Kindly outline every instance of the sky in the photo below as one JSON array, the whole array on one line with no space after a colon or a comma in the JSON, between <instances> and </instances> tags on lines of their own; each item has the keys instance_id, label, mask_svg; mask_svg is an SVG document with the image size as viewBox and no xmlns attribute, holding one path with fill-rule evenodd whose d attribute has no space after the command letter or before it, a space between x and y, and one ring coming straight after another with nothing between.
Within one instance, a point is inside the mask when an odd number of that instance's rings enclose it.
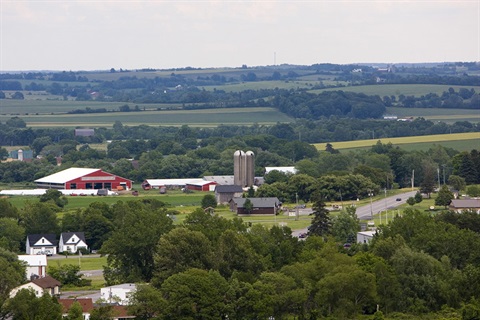
<instances>
[{"instance_id":1,"label":"sky","mask_svg":"<svg viewBox=\"0 0 480 320\"><path fill-rule=\"evenodd\" d=\"M324 0L296 1L266 0L260 1L140 0L0 0L0 71L56 70L65 71L154 68L158 69L192 67L199 68L279 65L284 64L310 65L318 63L349 64L354 63L396 63L480 61L480 0L396 0Z\"/></svg>"}]
</instances>

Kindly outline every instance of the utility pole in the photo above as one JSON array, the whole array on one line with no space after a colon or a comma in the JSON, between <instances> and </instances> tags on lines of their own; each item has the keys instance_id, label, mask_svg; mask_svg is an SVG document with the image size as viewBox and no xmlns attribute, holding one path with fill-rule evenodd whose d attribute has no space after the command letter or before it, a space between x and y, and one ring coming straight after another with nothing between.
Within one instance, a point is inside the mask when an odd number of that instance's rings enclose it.
<instances>
[{"instance_id":1,"label":"utility pole","mask_svg":"<svg viewBox=\"0 0 480 320\"><path fill-rule=\"evenodd\" d=\"M298 193L296 193L296 212L295 221L298 221L299 219L299 212L298 197Z\"/></svg>"},{"instance_id":2,"label":"utility pole","mask_svg":"<svg viewBox=\"0 0 480 320\"><path fill-rule=\"evenodd\" d=\"M386 220L386 225L388 222L388 218L387 203L387 188L385 188L385 204Z\"/></svg>"},{"instance_id":3,"label":"utility pole","mask_svg":"<svg viewBox=\"0 0 480 320\"><path fill-rule=\"evenodd\" d=\"M372 199L373 193L371 189L369 189L370 202L371 216L371 220L373 220L373 206Z\"/></svg>"}]
</instances>

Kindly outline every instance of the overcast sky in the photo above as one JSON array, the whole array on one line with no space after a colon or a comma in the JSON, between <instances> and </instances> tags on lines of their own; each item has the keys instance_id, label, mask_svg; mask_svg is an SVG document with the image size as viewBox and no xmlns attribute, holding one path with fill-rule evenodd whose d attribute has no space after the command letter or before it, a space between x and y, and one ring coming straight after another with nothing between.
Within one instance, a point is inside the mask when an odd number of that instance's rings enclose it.
<instances>
[{"instance_id":1,"label":"overcast sky","mask_svg":"<svg viewBox=\"0 0 480 320\"><path fill-rule=\"evenodd\" d=\"M351 63L374 62L380 63L466 61L480 61L480 0L454 0L448 1L418 0L408 1L322 0L300 1L236 1L90 0L0 0L0 71L29 70L88 70L157 68L198 67L237 67L243 65L254 66L280 64Z\"/></svg>"}]
</instances>

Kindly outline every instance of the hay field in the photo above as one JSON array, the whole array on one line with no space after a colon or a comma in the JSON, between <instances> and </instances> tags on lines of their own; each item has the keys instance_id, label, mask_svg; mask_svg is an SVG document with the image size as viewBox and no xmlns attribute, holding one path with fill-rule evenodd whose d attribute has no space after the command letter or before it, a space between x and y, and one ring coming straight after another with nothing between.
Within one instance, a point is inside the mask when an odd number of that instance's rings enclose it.
<instances>
[{"instance_id":1,"label":"hay field","mask_svg":"<svg viewBox=\"0 0 480 320\"><path fill-rule=\"evenodd\" d=\"M408 145L413 145L427 143L434 143L439 144L448 143L459 144L459 142L466 143L466 147L470 146L470 149L480 149L480 132L475 132L473 133L460 133L437 135L415 136L410 137L390 138L373 139L339 142L333 142L331 143L334 148L339 150L363 148L368 148L374 145L379 141L385 144L390 142L394 145L400 145L402 148ZM319 150L325 150L326 143L313 144Z\"/></svg>"}]
</instances>

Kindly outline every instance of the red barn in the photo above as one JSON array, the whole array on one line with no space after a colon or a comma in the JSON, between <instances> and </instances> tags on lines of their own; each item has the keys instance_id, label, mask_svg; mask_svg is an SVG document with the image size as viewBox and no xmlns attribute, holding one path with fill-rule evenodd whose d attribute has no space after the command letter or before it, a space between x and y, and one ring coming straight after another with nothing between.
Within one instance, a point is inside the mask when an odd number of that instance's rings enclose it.
<instances>
[{"instance_id":1,"label":"red barn","mask_svg":"<svg viewBox=\"0 0 480 320\"><path fill-rule=\"evenodd\" d=\"M203 180L201 181L186 183L185 188L190 190L203 191L214 191L215 187L217 184L216 182L212 181L207 181Z\"/></svg>"},{"instance_id":2,"label":"red barn","mask_svg":"<svg viewBox=\"0 0 480 320\"><path fill-rule=\"evenodd\" d=\"M128 179L106 172L100 169L84 168L70 168L40 179L35 180L38 188L69 189L102 189L117 190L118 187L122 187L127 190L132 188L132 181Z\"/></svg>"}]
</instances>

